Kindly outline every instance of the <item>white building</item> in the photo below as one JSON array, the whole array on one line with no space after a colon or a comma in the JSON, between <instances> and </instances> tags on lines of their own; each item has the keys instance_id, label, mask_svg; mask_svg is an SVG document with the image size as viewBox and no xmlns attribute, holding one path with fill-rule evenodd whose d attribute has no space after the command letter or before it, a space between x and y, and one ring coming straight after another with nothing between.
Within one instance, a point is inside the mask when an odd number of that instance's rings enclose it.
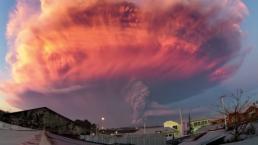
<instances>
[{"instance_id":1,"label":"white building","mask_svg":"<svg viewBox=\"0 0 258 145\"><path fill-rule=\"evenodd\" d=\"M168 140L170 138L172 139L173 137L177 138L181 136L182 128L182 126L178 123L174 121L167 121L163 123L164 130L163 134L164 133Z\"/></svg>"}]
</instances>

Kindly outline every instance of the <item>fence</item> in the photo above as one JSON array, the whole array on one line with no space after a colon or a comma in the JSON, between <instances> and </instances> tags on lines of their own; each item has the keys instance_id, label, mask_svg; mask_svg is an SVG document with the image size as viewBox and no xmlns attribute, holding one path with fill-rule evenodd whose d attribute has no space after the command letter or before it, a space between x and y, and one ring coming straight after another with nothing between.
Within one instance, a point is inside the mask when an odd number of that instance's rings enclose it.
<instances>
[{"instance_id":1,"label":"fence","mask_svg":"<svg viewBox=\"0 0 258 145\"><path fill-rule=\"evenodd\" d=\"M108 135L98 134L100 135L90 136L81 136L81 139L88 141L100 143L107 144L112 144L116 143L125 144L142 145L166 145L166 140L164 136L160 134L126 134L120 137Z\"/></svg>"}]
</instances>

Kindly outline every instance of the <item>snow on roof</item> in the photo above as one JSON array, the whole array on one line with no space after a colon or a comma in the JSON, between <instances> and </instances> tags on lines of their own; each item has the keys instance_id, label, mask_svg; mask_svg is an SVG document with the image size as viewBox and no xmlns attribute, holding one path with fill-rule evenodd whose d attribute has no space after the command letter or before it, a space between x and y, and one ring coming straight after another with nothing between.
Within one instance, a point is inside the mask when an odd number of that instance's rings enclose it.
<instances>
[{"instance_id":1,"label":"snow on roof","mask_svg":"<svg viewBox=\"0 0 258 145\"><path fill-rule=\"evenodd\" d=\"M211 131L214 130L218 130L222 129L224 124L223 125L219 124L214 124L216 125L210 125L202 127L196 131L200 133Z\"/></svg>"},{"instance_id":2,"label":"snow on roof","mask_svg":"<svg viewBox=\"0 0 258 145\"><path fill-rule=\"evenodd\" d=\"M198 139L194 141L186 141L180 144L181 145L199 145L203 144L208 143L211 141L215 140L222 137L226 135L226 132L223 130L218 130L214 131L210 131L208 132L204 135Z\"/></svg>"},{"instance_id":3,"label":"snow on roof","mask_svg":"<svg viewBox=\"0 0 258 145\"><path fill-rule=\"evenodd\" d=\"M243 141L231 143L225 144L223 145L257 145L258 143L258 137L257 136L255 137L246 139Z\"/></svg>"},{"instance_id":4,"label":"snow on roof","mask_svg":"<svg viewBox=\"0 0 258 145\"><path fill-rule=\"evenodd\" d=\"M49 133L47 133L47 136L45 136L45 132L22 127L15 125L7 124L9 123L0 122L0 145L21 145L19 144L26 145L37 145L41 142L43 141L43 144L46 145L46 140L49 140L51 143L51 145L99 145L101 144L87 142L83 141L75 140L60 136Z\"/></svg>"},{"instance_id":5,"label":"snow on roof","mask_svg":"<svg viewBox=\"0 0 258 145\"><path fill-rule=\"evenodd\" d=\"M47 136L50 141L50 142L54 143L51 145L103 145L101 144L93 143L84 141L76 140L60 136L50 133L47 133Z\"/></svg>"},{"instance_id":6,"label":"snow on roof","mask_svg":"<svg viewBox=\"0 0 258 145\"><path fill-rule=\"evenodd\" d=\"M21 145L19 144L28 145L33 145L33 144L37 145L39 141L40 137L40 131L30 130L24 131L26 130L20 131L22 130L16 131L18 130L0 130L0 145Z\"/></svg>"},{"instance_id":7,"label":"snow on roof","mask_svg":"<svg viewBox=\"0 0 258 145\"><path fill-rule=\"evenodd\" d=\"M82 141L70 139L65 137L60 136L49 133L47 133L47 136L43 136L45 135L41 132L43 131L29 130L5 130L7 129L1 130L0 128L0 145L37 145L41 144L46 145L46 143L49 139L49 144L54 145L100 145L100 144Z\"/></svg>"},{"instance_id":8,"label":"snow on roof","mask_svg":"<svg viewBox=\"0 0 258 145\"><path fill-rule=\"evenodd\" d=\"M25 130L23 131L28 130L34 130L32 129L23 127L15 125L13 125L3 122L0 121L0 130Z\"/></svg>"},{"instance_id":9,"label":"snow on roof","mask_svg":"<svg viewBox=\"0 0 258 145\"><path fill-rule=\"evenodd\" d=\"M27 128L22 127L15 125L7 124L9 123L0 122L0 145L19 145L21 144L26 145L29 143L31 144L29 145L38 144L40 137L40 131L35 130Z\"/></svg>"}]
</instances>

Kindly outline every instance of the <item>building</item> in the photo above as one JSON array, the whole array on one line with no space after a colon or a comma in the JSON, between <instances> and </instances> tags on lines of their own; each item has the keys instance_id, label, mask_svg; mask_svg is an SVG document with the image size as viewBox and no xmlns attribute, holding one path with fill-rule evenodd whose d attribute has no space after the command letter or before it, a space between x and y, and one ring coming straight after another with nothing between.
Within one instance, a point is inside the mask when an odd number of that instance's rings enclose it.
<instances>
[{"instance_id":1,"label":"building","mask_svg":"<svg viewBox=\"0 0 258 145\"><path fill-rule=\"evenodd\" d=\"M6 122L10 124L26 127L34 129L38 129L40 130L44 129L51 132L64 135L73 135L86 134L90 130L77 124L73 121L49 109L50 108L42 107L44 108L39 108L23 111L11 113L7 113L2 116L2 121Z\"/></svg>"},{"instance_id":2,"label":"building","mask_svg":"<svg viewBox=\"0 0 258 145\"><path fill-rule=\"evenodd\" d=\"M164 128L173 128L179 131L180 129L181 124L180 126L177 122L171 121L167 121L163 123Z\"/></svg>"},{"instance_id":3,"label":"building","mask_svg":"<svg viewBox=\"0 0 258 145\"><path fill-rule=\"evenodd\" d=\"M148 126L144 127L138 127L136 132L132 134L159 134L163 132L164 131L164 127L162 126Z\"/></svg>"},{"instance_id":4,"label":"building","mask_svg":"<svg viewBox=\"0 0 258 145\"><path fill-rule=\"evenodd\" d=\"M257 121L258 119L258 107L255 105L250 106L247 110L246 110L244 114L245 118L246 118L250 121Z\"/></svg>"},{"instance_id":5,"label":"building","mask_svg":"<svg viewBox=\"0 0 258 145\"><path fill-rule=\"evenodd\" d=\"M221 118L217 119L209 120L211 125L224 125L225 123L225 119L224 118Z\"/></svg>"},{"instance_id":6,"label":"building","mask_svg":"<svg viewBox=\"0 0 258 145\"><path fill-rule=\"evenodd\" d=\"M4 111L0 110L0 120L2 120L4 113L5 115Z\"/></svg>"},{"instance_id":7,"label":"building","mask_svg":"<svg viewBox=\"0 0 258 145\"><path fill-rule=\"evenodd\" d=\"M256 121L258 120L258 107L254 104L252 105L243 112L239 112L231 113L227 116L227 125L229 128L233 126L235 123L236 122L240 123L244 123Z\"/></svg>"},{"instance_id":8,"label":"building","mask_svg":"<svg viewBox=\"0 0 258 145\"><path fill-rule=\"evenodd\" d=\"M190 122L192 129L192 133L195 133L200 129L207 126L211 125L211 121L208 119L200 119L198 120L193 120ZM182 122L183 126L182 124L182 130L181 128L182 132L183 137L184 135L188 135L189 127L190 129L189 123L188 121L184 121Z\"/></svg>"},{"instance_id":9,"label":"building","mask_svg":"<svg viewBox=\"0 0 258 145\"><path fill-rule=\"evenodd\" d=\"M187 135L187 133L189 129L189 123L185 121L182 122L182 125L176 122L172 121L167 121L163 123L165 129L166 128L173 128L174 130L173 134L174 134L175 137L179 137L183 135ZM191 122L191 126L193 130L193 134L194 133L199 130L199 129L207 126L211 124L210 120L208 119L200 119L198 120L192 120Z\"/></svg>"},{"instance_id":10,"label":"building","mask_svg":"<svg viewBox=\"0 0 258 145\"><path fill-rule=\"evenodd\" d=\"M210 121L207 119L199 119L201 120L197 120L191 121L191 125L193 128L193 132L195 132L201 128L206 126L210 125Z\"/></svg>"},{"instance_id":11,"label":"building","mask_svg":"<svg viewBox=\"0 0 258 145\"><path fill-rule=\"evenodd\" d=\"M174 121L167 121L163 123L163 126L165 130L163 131L166 137L176 137L176 138L181 136L182 129L180 124Z\"/></svg>"}]
</instances>

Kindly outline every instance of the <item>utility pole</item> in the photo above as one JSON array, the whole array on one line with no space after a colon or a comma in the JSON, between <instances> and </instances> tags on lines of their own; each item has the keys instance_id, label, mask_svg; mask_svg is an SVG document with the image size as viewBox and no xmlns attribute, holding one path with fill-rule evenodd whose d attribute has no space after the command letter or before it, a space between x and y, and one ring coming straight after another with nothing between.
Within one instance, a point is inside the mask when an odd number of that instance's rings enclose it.
<instances>
[{"instance_id":1,"label":"utility pole","mask_svg":"<svg viewBox=\"0 0 258 145\"><path fill-rule=\"evenodd\" d=\"M193 129L191 124L192 120L191 122L191 115L189 111L188 122L188 128L189 126L187 133L188 135L192 135L193 133Z\"/></svg>"},{"instance_id":2,"label":"utility pole","mask_svg":"<svg viewBox=\"0 0 258 145\"><path fill-rule=\"evenodd\" d=\"M221 99L221 103L223 108L223 111L225 111L225 107L224 100L225 96L221 96L220 99ZM227 129L227 117L225 112L224 114L224 121L225 129Z\"/></svg>"},{"instance_id":3,"label":"utility pole","mask_svg":"<svg viewBox=\"0 0 258 145\"><path fill-rule=\"evenodd\" d=\"M145 137L146 131L146 126L145 117L143 118L144 128L144 134L143 145L145 145L145 144L146 140L145 142L146 136Z\"/></svg>"},{"instance_id":4,"label":"utility pole","mask_svg":"<svg viewBox=\"0 0 258 145\"><path fill-rule=\"evenodd\" d=\"M182 111L180 107L179 111L180 117L180 121L181 125L180 132L181 138L184 134L184 127L183 120Z\"/></svg>"},{"instance_id":5,"label":"utility pole","mask_svg":"<svg viewBox=\"0 0 258 145\"><path fill-rule=\"evenodd\" d=\"M144 134L146 134L146 123L144 121Z\"/></svg>"}]
</instances>

